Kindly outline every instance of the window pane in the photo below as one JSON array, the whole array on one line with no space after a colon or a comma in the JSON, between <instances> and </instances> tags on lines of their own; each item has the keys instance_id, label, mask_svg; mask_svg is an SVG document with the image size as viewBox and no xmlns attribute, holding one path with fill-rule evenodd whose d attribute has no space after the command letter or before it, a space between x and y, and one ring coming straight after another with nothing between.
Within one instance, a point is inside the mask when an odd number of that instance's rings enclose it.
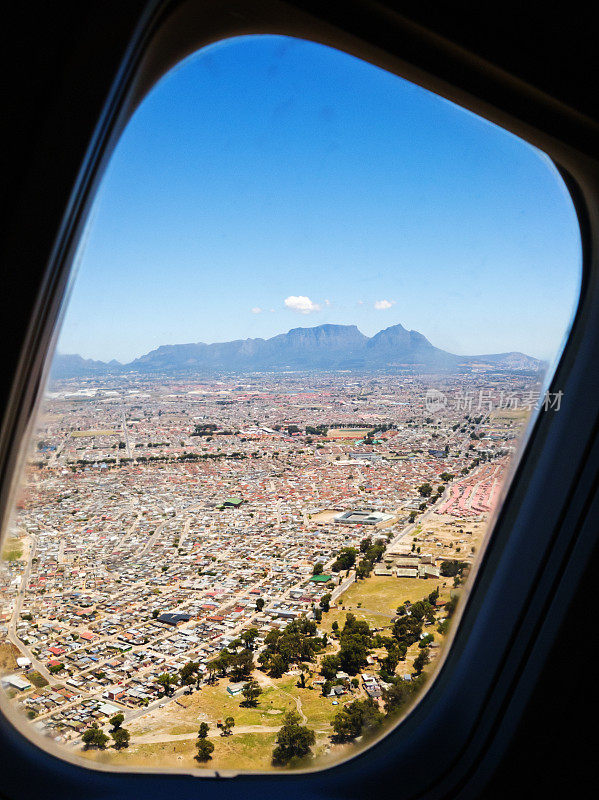
<instances>
[{"instance_id":1,"label":"window pane","mask_svg":"<svg viewBox=\"0 0 599 800\"><path fill-rule=\"evenodd\" d=\"M259 771L325 766L351 756L397 723L436 674L463 586L476 566L530 421L541 407L559 408L561 394L545 390L579 295L581 251L576 213L550 159L521 140L398 77L324 46L265 35L226 41L197 53L164 77L137 110L117 146L78 254L78 266L27 456L14 513L2 549L1 695L5 712L28 721L32 738L60 743L64 756L124 767Z\"/></svg>"}]
</instances>

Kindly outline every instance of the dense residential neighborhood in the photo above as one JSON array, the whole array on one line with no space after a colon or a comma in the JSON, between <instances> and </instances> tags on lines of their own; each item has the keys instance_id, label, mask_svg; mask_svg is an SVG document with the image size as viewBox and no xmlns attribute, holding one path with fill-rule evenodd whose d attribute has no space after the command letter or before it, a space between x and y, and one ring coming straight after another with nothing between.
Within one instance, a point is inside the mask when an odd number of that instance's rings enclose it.
<instances>
[{"instance_id":1,"label":"dense residential neighborhood","mask_svg":"<svg viewBox=\"0 0 599 800\"><path fill-rule=\"evenodd\" d=\"M481 370L480 374L433 376L334 373L245 375L216 378L158 378L142 375L54 380L44 399L1 568L0 645L2 652L2 684L9 705L27 718L36 731L80 754L106 749L101 737L111 724L115 764L139 749L139 763L153 763L151 747L164 746L173 725L169 716L194 703L194 723L203 716L222 735L226 707L240 703L252 673L260 693L287 693L285 723L261 713L260 725L224 726L226 746L248 736L287 737L317 720L314 746L304 735L306 752L333 753L354 739L344 727L359 731L398 705L396 687L432 672L460 586L476 559L489 519L499 502L506 470L539 393L534 376ZM313 649L277 667L279 638L308 623ZM343 668L347 641L357 636L352 617L360 623L364 649L356 668ZM200 744L198 760L217 762L219 749ZM313 720L300 699L307 691L319 699ZM418 620L429 628L407 636L401 619ZM274 765L290 763L280 742ZM250 699L243 713L249 718L262 701ZM212 701L219 686L223 719ZM378 590L384 605L366 605ZM412 603L426 603L423 613L411 609ZM121 713L124 719L116 726L108 721Z\"/></svg>"}]
</instances>

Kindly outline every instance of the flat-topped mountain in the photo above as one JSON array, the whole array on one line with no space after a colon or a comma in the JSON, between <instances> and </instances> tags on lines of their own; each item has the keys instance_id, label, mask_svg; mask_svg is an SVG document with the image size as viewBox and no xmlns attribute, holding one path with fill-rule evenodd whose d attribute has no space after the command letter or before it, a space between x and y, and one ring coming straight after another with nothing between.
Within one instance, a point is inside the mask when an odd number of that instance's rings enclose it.
<instances>
[{"instance_id":1,"label":"flat-topped mountain","mask_svg":"<svg viewBox=\"0 0 599 800\"><path fill-rule=\"evenodd\" d=\"M325 324L309 328L296 328L268 339L257 338L210 344L199 343L161 346L127 364L112 361L107 363L83 358L77 355L55 355L51 373L54 378L118 374L131 372L158 373L245 371L325 370L334 369L363 370L397 369L406 368L423 372L468 370L478 366L513 371L538 371L544 362L521 353L509 353L474 356L457 356L434 346L418 331L408 331L400 324L389 327L370 338L361 333L355 325Z\"/></svg>"}]
</instances>

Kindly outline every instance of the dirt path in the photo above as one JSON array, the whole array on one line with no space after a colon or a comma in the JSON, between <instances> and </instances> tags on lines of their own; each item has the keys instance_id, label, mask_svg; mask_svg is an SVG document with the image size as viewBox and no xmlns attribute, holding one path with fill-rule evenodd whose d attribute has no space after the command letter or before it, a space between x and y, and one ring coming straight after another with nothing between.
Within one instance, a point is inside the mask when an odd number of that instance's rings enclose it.
<instances>
[{"instance_id":1,"label":"dirt path","mask_svg":"<svg viewBox=\"0 0 599 800\"><path fill-rule=\"evenodd\" d=\"M132 735L131 740L131 744L144 744L165 743L177 741L194 740L197 738L197 731L192 733L176 734L151 734L138 736ZM233 727L232 735L252 733L260 733L271 734L276 733L280 730L280 725L275 727L263 725L247 725ZM216 728L211 728L208 734L208 738L217 738L221 736L220 730ZM315 733L326 735L328 732L324 730L319 730Z\"/></svg>"},{"instance_id":2,"label":"dirt path","mask_svg":"<svg viewBox=\"0 0 599 800\"><path fill-rule=\"evenodd\" d=\"M300 697L295 697L275 684L265 673L260 673L260 677L259 682L263 685L269 685L278 690L283 694L291 699L295 704L298 712L301 718L302 724L307 724L308 720L307 716L304 714Z\"/></svg>"}]
</instances>

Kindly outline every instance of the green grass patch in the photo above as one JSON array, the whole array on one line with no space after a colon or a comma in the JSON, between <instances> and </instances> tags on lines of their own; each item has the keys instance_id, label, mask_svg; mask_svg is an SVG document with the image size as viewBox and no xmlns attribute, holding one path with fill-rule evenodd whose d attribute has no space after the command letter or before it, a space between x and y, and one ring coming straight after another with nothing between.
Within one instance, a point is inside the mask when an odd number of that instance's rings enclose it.
<instances>
[{"instance_id":1,"label":"green grass patch","mask_svg":"<svg viewBox=\"0 0 599 800\"><path fill-rule=\"evenodd\" d=\"M37 671L32 671L27 674L27 678L34 687L39 688L44 687L48 685L48 681Z\"/></svg>"}]
</instances>

